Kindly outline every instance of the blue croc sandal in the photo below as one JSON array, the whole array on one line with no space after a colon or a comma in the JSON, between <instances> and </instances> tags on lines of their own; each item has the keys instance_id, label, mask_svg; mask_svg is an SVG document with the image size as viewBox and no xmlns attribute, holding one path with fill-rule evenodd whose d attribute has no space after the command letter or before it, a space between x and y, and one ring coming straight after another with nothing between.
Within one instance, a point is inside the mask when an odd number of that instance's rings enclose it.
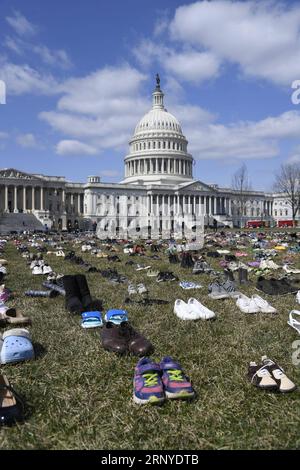
<instances>
[{"instance_id":1,"label":"blue croc sandal","mask_svg":"<svg viewBox=\"0 0 300 470\"><path fill-rule=\"evenodd\" d=\"M0 360L1 364L13 363L25 361L33 359L35 358L33 346L30 338L30 334L28 330L20 328L15 328L17 329L12 329L5 332L0 340L0 347L1 351L0 356Z\"/></svg>"},{"instance_id":2,"label":"blue croc sandal","mask_svg":"<svg viewBox=\"0 0 300 470\"><path fill-rule=\"evenodd\" d=\"M103 323L102 319L101 312L97 311L93 311L89 312L86 312L82 313L82 317L81 326L86 329L91 328L102 327Z\"/></svg>"},{"instance_id":3,"label":"blue croc sandal","mask_svg":"<svg viewBox=\"0 0 300 470\"><path fill-rule=\"evenodd\" d=\"M126 310L116 309L110 309L112 310L108 310L105 315L105 321L107 322L111 322L117 325L119 325L123 322L128 322L128 314Z\"/></svg>"}]
</instances>

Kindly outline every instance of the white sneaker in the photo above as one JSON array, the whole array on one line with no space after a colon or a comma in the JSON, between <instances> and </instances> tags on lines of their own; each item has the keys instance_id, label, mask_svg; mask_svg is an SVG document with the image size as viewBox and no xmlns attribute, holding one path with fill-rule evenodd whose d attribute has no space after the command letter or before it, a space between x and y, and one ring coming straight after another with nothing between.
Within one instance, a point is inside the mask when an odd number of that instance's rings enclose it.
<instances>
[{"instance_id":1,"label":"white sneaker","mask_svg":"<svg viewBox=\"0 0 300 470\"><path fill-rule=\"evenodd\" d=\"M297 303L299 303L300 305L300 290L299 290L296 295L296 299Z\"/></svg>"},{"instance_id":2,"label":"white sneaker","mask_svg":"<svg viewBox=\"0 0 300 470\"><path fill-rule=\"evenodd\" d=\"M174 307L174 312L180 319L185 320L196 320L200 318L201 318L201 314L197 309L197 311L181 299L177 299L175 302Z\"/></svg>"},{"instance_id":3,"label":"white sneaker","mask_svg":"<svg viewBox=\"0 0 300 470\"><path fill-rule=\"evenodd\" d=\"M265 270L263 269L269 269L269 268L268 264L266 260L262 259L260 262L259 269Z\"/></svg>"},{"instance_id":4,"label":"white sneaker","mask_svg":"<svg viewBox=\"0 0 300 470\"><path fill-rule=\"evenodd\" d=\"M30 265L30 269L32 269L36 266L38 266L38 261L34 260L33 260Z\"/></svg>"},{"instance_id":5,"label":"white sneaker","mask_svg":"<svg viewBox=\"0 0 300 470\"><path fill-rule=\"evenodd\" d=\"M272 260L268 260L267 263L268 268L276 270L280 268L281 267Z\"/></svg>"},{"instance_id":6,"label":"white sneaker","mask_svg":"<svg viewBox=\"0 0 300 470\"><path fill-rule=\"evenodd\" d=\"M52 273L52 268L48 265L44 265L43 268L43 274L48 274Z\"/></svg>"},{"instance_id":7,"label":"white sneaker","mask_svg":"<svg viewBox=\"0 0 300 470\"><path fill-rule=\"evenodd\" d=\"M259 296L257 295L253 295L252 298L262 313L277 313L277 310L273 307L265 300Z\"/></svg>"},{"instance_id":8,"label":"white sneaker","mask_svg":"<svg viewBox=\"0 0 300 470\"><path fill-rule=\"evenodd\" d=\"M283 270L290 274L300 274L300 270L298 269L289 268L287 265L284 265L283 268Z\"/></svg>"},{"instance_id":9,"label":"white sneaker","mask_svg":"<svg viewBox=\"0 0 300 470\"><path fill-rule=\"evenodd\" d=\"M258 306L253 299L250 298L242 294L242 295L239 296L236 302L236 304L243 313L257 313L260 311Z\"/></svg>"},{"instance_id":10,"label":"white sneaker","mask_svg":"<svg viewBox=\"0 0 300 470\"><path fill-rule=\"evenodd\" d=\"M32 274L35 275L42 275L43 273L43 268L39 266L35 266L32 271Z\"/></svg>"},{"instance_id":11,"label":"white sneaker","mask_svg":"<svg viewBox=\"0 0 300 470\"><path fill-rule=\"evenodd\" d=\"M196 299L194 298L190 298L188 301L188 305L192 307L193 311L199 312L200 317L202 320L206 320L211 319L216 317L215 313L206 307Z\"/></svg>"}]
</instances>

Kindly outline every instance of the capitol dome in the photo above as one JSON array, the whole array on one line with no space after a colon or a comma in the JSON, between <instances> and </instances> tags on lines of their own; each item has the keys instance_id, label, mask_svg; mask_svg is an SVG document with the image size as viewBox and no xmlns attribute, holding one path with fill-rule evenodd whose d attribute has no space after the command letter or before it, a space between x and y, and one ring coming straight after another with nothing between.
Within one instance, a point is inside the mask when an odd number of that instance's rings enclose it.
<instances>
[{"instance_id":1,"label":"capitol dome","mask_svg":"<svg viewBox=\"0 0 300 470\"><path fill-rule=\"evenodd\" d=\"M152 109L144 115L135 128L134 135L129 143L130 147L130 153L125 158L125 178L122 183L155 184L177 184L189 181L193 179L192 171L193 159L191 155L187 153L187 146L188 142L182 132L181 126L177 118L167 111L164 106L164 95L160 88L160 80L158 74L156 87L152 95L153 96Z\"/></svg>"}]
</instances>

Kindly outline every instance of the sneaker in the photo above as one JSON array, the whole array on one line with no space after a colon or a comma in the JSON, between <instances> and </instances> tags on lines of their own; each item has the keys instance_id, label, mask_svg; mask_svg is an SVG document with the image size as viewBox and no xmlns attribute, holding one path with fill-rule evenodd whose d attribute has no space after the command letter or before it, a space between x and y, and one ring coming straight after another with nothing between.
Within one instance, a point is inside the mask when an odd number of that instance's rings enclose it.
<instances>
[{"instance_id":1,"label":"sneaker","mask_svg":"<svg viewBox=\"0 0 300 470\"><path fill-rule=\"evenodd\" d=\"M165 395L163 385L161 378L161 370L159 365L153 362L148 358L141 358L138 362L135 368L134 379L134 384L133 401L137 404L159 404L163 403L165 399Z\"/></svg>"},{"instance_id":2,"label":"sneaker","mask_svg":"<svg viewBox=\"0 0 300 470\"><path fill-rule=\"evenodd\" d=\"M201 286L203 285L192 283L194 282L182 281L178 284L184 289L198 289L204 286Z\"/></svg>"},{"instance_id":3,"label":"sneaker","mask_svg":"<svg viewBox=\"0 0 300 470\"><path fill-rule=\"evenodd\" d=\"M129 295L132 295L137 294L138 291L137 290L133 284L129 284L128 287L128 291Z\"/></svg>"},{"instance_id":4,"label":"sneaker","mask_svg":"<svg viewBox=\"0 0 300 470\"><path fill-rule=\"evenodd\" d=\"M283 368L282 368L272 360L267 358L267 356L264 356L260 359L262 359L263 366L268 370L272 377L275 381L277 385L279 392L284 393L291 392L295 390L297 388L295 384L288 378L284 372Z\"/></svg>"},{"instance_id":5,"label":"sneaker","mask_svg":"<svg viewBox=\"0 0 300 470\"><path fill-rule=\"evenodd\" d=\"M43 267L39 266L35 266L32 271L32 274L35 275L42 275L43 273Z\"/></svg>"},{"instance_id":6,"label":"sneaker","mask_svg":"<svg viewBox=\"0 0 300 470\"><path fill-rule=\"evenodd\" d=\"M253 386L257 387L264 390L274 390L274 391L278 389L277 384L270 372L265 365L257 365L256 362L250 362L248 370L248 378Z\"/></svg>"},{"instance_id":7,"label":"sneaker","mask_svg":"<svg viewBox=\"0 0 300 470\"><path fill-rule=\"evenodd\" d=\"M260 309L256 302L251 298L247 297L246 295L240 294L236 302L236 304L240 310L244 313L249 313L251 314L260 312Z\"/></svg>"},{"instance_id":8,"label":"sneaker","mask_svg":"<svg viewBox=\"0 0 300 470\"><path fill-rule=\"evenodd\" d=\"M150 268L147 272L147 276L150 277L157 277L159 275L159 271L151 269Z\"/></svg>"},{"instance_id":9,"label":"sneaker","mask_svg":"<svg viewBox=\"0 0 300 470\"><path fill-rule=\"evenodd\" d=\"M48 265L44 265L43 268L43 274L50 274L52 272L52 268Z\"/></svg>"},{"instance_id":10,"label":"sneaker","mask_svg":"<svg viewBox=\"0 0 300 470\"><path fill-rule=\"evenodd\" d=\"M160 363L160 367L162 371L162 381L164 388L166 398L173 399L190 399L194 398L195 394L191 383L189 378L185 374L182 369L180 364L176 361L174 361L171 357L165 356Z\"/></svg>"},{"instance_id":11,"label":"sneaker","mask_svg":"<svg viewBox=\"0 0 300 470\"><path fill-rule=\"evenodd\" d=\"M174 312L179 319L184 320L197 320L201 318L201 314L194 308L193 307L182 300L181 299L177 299L174 304Z\"/></svg>"},{"instance_id":12,"label":"sneaker","mask_svg":"<svg viewBox=\"0 0 300 470\"><path fill-rule=\"evenodd\" d=\"M259 296L258 295L254 295L253 294L252 299L258 307L261 313L277 313L277 310L273 307L265 300Z\"/></svg>"},{"instance_id":13,"label":"sneaker","mask_svg":"<svg viewBox=\"0 0 300 470\"><path fill-rule=\"evenodd\" d=\"M137 287L137 292L140 294L147 293L148 291L148 290L145 286L145 285L141 283L142 284L138 284Z\"/></svg>"},{"instance_id":14,"label":"sneaker","mask_svg":"<svg viewBox=\"0 0 300 470\"><path fill-rule=\"evenodd\" d=\"M210 298L218 300L219 299L229 298L230 296L228 292L224 289L218 281L217 281L210 284L209 283L208 289L209 293L208 295Z\"/></svg>"},{"instance_id":15,"label":"sneaker","mask_svg":"<svg viewBox=\"0 0 300 470\"><path fill-rule=\"evenodd\" d=\"M299 290L296 295L296 299L297 303L299 303L300 305L300 290Z\"/></svg>"},{"instance_id":16,"label":"sneaker","mask_svg":"<svg viewBox=\"0 0 300 470\"><path fill-rule=\"evenodd\" d=\"M188 304L191 308L192 306L192 310L197 312L202 320L207 320L212 319L216 317L216 314L211 310L206 307L196 299L195 298L191 298L188 300Z\"/></svg>"}]
</instances>

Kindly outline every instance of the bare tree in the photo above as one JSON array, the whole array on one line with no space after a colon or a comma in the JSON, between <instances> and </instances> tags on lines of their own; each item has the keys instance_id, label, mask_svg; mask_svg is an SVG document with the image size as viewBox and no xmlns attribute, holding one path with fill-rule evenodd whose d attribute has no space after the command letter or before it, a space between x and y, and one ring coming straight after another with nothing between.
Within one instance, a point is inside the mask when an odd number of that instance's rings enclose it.
<instances>
[{"instance_id":1,"label":"bare tree","mask_svg":"<svg viewBox=\"0 0 300 470\"><path fill-rule=\"evenodd\" d=\"M234 189L236 193L236 199L235 210L240 222L245 213L245 209L246 203L248 199L248 195L247 192L251 190L251 183L249 178L248 171L246 164L243 164L234 174L232 178L232 189Z\"/></svg>"},{"instance_id":2,"label":"bare tree","mask_svg":"<svg viewBox=\"0 0 300 470\"><path fill-rule=\"evenodd\" d=\"M300 211L300 163L283 164L279 171L275 176L274 190L285 195L289 205L291 206L292 212L293 225L295 226L295 219L297 215Z\"/></svg>"}]
</instances>

